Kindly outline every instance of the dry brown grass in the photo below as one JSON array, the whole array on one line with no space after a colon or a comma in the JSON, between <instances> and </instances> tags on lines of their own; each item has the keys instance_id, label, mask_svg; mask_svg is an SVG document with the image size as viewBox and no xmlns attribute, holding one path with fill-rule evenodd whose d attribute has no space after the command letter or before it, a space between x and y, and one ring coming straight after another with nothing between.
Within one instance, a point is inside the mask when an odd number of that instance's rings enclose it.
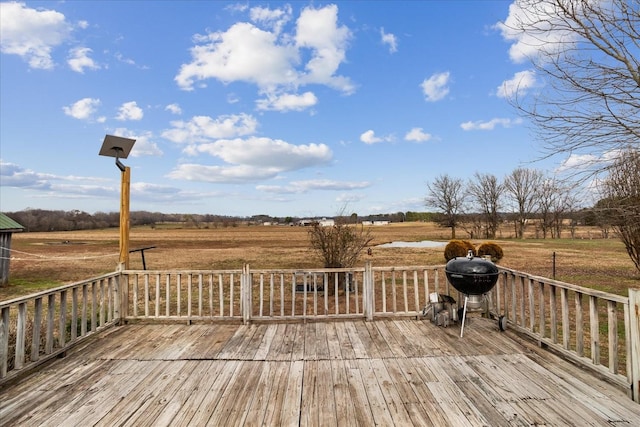
<instances>
[{"instance_id":1,"label":"dry brown grass","mask_svg":"<svg viewBox=\"0 0 640 427\"><path fill-rule=\"evenodd\" d=\"M178 229L174 228L135 228L131 230L130 249L152 246L157 247L145 252L147 269L222 269L241 268L246 262L253 268L307 268L322 267L322 262L309 248L308 229L303 227L267 226L240 226L223 228ZM0 301L40 289L81 280L114 271L118 260L118 229L85 231L38 233L19 233L13 235L10 286L0 289ZM640 277L628 257L621 242L615 239L590 239L600 234L595 229L579 229L578 239L543 240L529 239L512 241L509 227L500 232L504 239L493 240L505 250L501 265L545 277L552 277L552 254L556 252L556 279L625 295L628 287L640 287ZM360 262L372 261L375 266L444 265L443 248L384 248L372 247L372 255L362 255ZM374 245L396 241L436 240L446 242L449 238L449 231L430 223L410 222L373 227ZM130 268L142 269L140 253L131 253ZM485 240L472 240L477 245Z\"/></svg>"}]
</instances>

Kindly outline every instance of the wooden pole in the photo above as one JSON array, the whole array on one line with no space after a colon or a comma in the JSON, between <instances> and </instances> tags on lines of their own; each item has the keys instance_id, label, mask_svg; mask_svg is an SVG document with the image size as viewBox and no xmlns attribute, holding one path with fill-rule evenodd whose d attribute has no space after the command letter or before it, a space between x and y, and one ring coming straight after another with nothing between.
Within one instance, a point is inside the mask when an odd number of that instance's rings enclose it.
<instances>
[{"instance_id":1,"label":"wooden pole","mask_svg":"<svg viewBox=\"0 0 640 427\"><path fill-rule=\"evenodd\" d=\"M125 169L121 174L121 191L120 214L120 257L119 261L126 271L129 267L129 240L130 218L130 167L125 167Z\"/></svg>"}]
</instances>

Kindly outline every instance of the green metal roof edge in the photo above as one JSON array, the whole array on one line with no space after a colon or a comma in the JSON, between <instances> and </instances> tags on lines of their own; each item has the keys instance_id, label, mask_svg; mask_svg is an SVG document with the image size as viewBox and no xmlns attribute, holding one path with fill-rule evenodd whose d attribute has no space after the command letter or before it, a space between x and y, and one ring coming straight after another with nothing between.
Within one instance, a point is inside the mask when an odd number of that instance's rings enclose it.
<instances>
[{"instance_id":1,"label":"green metal roof edge","mask_svg":"<svg viewBox=\"0 0 640 427\"><path fill-rule=\"evenodd\" d=\"M2 213L0 213L0 231L6 231L10 230L17 231L22 231L26 228L20 224Z\"/></svg>"}]
</instances>

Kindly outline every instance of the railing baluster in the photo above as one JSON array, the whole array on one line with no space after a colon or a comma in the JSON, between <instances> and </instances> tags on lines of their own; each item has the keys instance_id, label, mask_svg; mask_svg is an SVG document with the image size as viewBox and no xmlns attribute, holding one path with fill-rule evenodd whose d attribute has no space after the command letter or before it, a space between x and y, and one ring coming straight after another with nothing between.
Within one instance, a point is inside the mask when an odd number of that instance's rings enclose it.
<instances>
[{"instance_id":1,"label":"railing baluster","mask_svg":"<svg viewBox=\"0 0 640 427\"><path fill-rule=\"evenodd\" d=\"M161 278L159 272L157 275L156 273L155 284L155 316L158 317L160 316L160 294L161 296L160 290L160 286Z\"/></svg>"},{"instance_id":2,"label":"railing baluster","mask_svg":"<svg viewBox=\"0 0 640 427\"><path fill-rule=\"evenodd\" d=\"M191 273L188 274L187 287L187 315L188 319L191 319L192 315L192 277L193 277Z\"/></svg>"},{"instance_id":3,"label":"railing baluster","mask_svg":"<svg viewBox=\"0 0 640 427\"><path fill-rule=\"evenodd\" d=\"M382 312L385 313L387 312L387 308L386 295L387 293L386 288L385 271L381 272L381 276L382 296Z\"/></svg>"},{"instance_id":4,"label":"railing baluster","mask_svg":"<svg viewBox=\"0 0 640 427\"><path fill-rule=\"evenodd\" d=\"M567 350L569 350L570 342L570 331L569 314L568 289L562 287L561 292L562 320L562 325L563 347Z\"/></svg>"},{"instance_id":5,"label":"railing baluster","mask_svg":"<svg viewBox=\"0 0 640 427\"><path fill-rule=\"evenodd\" d=\"M70 338L72 342L77 338L78 306L78 288L74 287L72 290L72 297L71 330Z\"/></svg>"},{"instance_id":6,"label":"railing baluster","mask_svg":"<svg viewBox=\"0 0 640 427\"><path fill-rule=\"evenodd\" d=\"M139 280L139 276L137 273L135 276L134 274L133 289L133 313L134 317L138 317L138 303L139 305L138 296Z\"/></svg>"},{"instance_id":7,"label":"railing baluster","mask_svg":"<svg viewBox=\"0 0 640 427\"><path fill-rule=\"evenodd\" d=\"M283 316L284 318L285 308L284 300L285 290L284 292L285 284L285 278L284 274L280 274L280 291L281 299L280 297L281 312L281 316Z\"/></svg>"},{"instance_id":8,"label":"railing baluster","mask_svg":"<svg viewBox=\"0 0 640 427\"><path fill-rule=\"evenodd\" d=\"M84 283L82 286L82 295L81 318L81 335L84 336L87 334L87 320L88 288L88 284Z\"/></svg>"},{"instance_id":9,"label":"railing baluster","mask_svg":"<svg viewBox=\"0 0 640 427\"><path fill-rule=\"evenodd\" d=\"M46 327L45 350L45 354L50 354L53 352L54 344L54 325L55 303L55 294L49 294L47 300L47 322Z\"/></svg>"},{"instance_id":10,"label":"railing baluster","mask_svg":"<svg viewBox=\"0 0 640 427\"><path fill-rule=\"evenodd\" d=\"M10 312L10 306L6 306L8 307L3 307L0 311L0 378L6 377L8 370L9 342L9 334Z\"/></svg>"},{"instance_id":11,"label":"railing baluster","mask_svg":"<svg viewBox=\"0 0 640 427\"><path fill-rule=\"evenodd\" d=\"M198 316L202 317L203 307L203 275L200 273L198 276Z\"/></svg>"},{"instance_id":12,"label":"railing baluster","mask_svg":"<svg viewBox=\"0 0 640 427\"><path fill-rule=\"evenodd\" d=\"M537 281L538 285L539 299L539 333L541 338L544 338L546 335L546 310L545 295L544 291L545 289L544 282Z\"/></svg>"},{"instance_id":13,"label":"railing baluster","mask_svg":"<svg viewBox=\"0 0 640 427\"><path fill-rule=\"evenodd\" d=\"M595 364L600 364L600 348L599 319L597 307L598 302L597 297L593 296L589 296L589 305L590 327L591 355L592 362Z\"/></svg>"},{"instance_id":14,"label":"railing baluster","mask_svg":"<svg viewBox=\"0 0 640 427\"><path fill-rule=\"evenodd\" d=\"M34 362L39 360L40 353L41 335L42 313L43 302L41 297L35 299L34 310L34 314L33 331L32 338L31 361Z\"/></svg>"},{"instance_id":15,"label":"railing baluster","mask_svg":"<svg viewBox=\"0 0 640 427\"><path fill-rule=\"evenodd\" d=\"M404 312L408 312L408 300L407 279L407 272L403 270L402 274L403 292L404 308Z\"/></svg>"},{"instance_id":16,"label":"railing baluster","mask_svg":"<svg viewBox=\"0 0 640 427\"><path fill-rule=\"evenodd\" d=\"M209 280L208 279L209 285L209 313L210 317L214 317L214 310L213 289L213 282L214 282L213 278L213 274L209 274L208 276Z\"/></svg>"},{"instance_id":17,"label":"railing baluster","mask_svg":"<svg viewBox=\"0 0 640 427\"><path fill-rule=\"evenodd\" d=\"M396 287L396 283L395 270L392 270L392 275L391 279L392 285L392 297L393 313L397 313L397 306Z\"/></svg>"},{"instance_id":18,"label":"railing baluster","mask_svg":"<svg viewBox=\"0 0 640 427\"><path fill-rule=\"evenodd\" d=\"M232 318L234 314L234 303L235 305L234 296L234 277L233 272L230 276L230 300L229 298L230 312L229 314Z\"/></svg>"},{"instance_id":19,"label":"railing baluster","mask_svg":"<svg viewBox=\"0 0 640 427\"><path fill-rule=\"evenodd\" d=\"M170 312L171 294L170 292L171 288L171 274L167 272L165 280L165 316L169 317L170 316Z\"/></svg>"},{"instance_id":20,"label":"railing baluster","mask_svg":"<svg viewBox=\"0 0 640 427\"><path fill-rule=\"evenodd\" d=\"M22 369L24 365L25 361L25 353L26 331L27 327L26 326L27 319L26 318L26 303L19 303L18 306L18 312L16 332L16 342L15 347L14 368L17 369Z\"/></svg>"},{"instance_id":21,"label":"railing baluster","mask_svg":"<svg viewBox=\"0 0 640 427\"><path fill-rule=\"evenodd\" d=\"M259 316L261 317L263 316L264 298L264 275L260 273L259 284Z\"/></svg>"},{"instance_id":22,"label":"railing baluster","mask_svg":"<svg viewBox=\"0 0 640 427\"><path fill-rule=\"evenodd\" d=\"M150 296L149 291L150 293L149 286L149 275L145 273L144 278L144 301L145 313L145 317L149 317L150 313L150 309L149 304Z\"/></svg>"},{"instance_id":23,"label":"railing baluster","mask_svg":"<svg viewBox=\"0 0 640 427\"><path fill-rule=\"evenodd\" d=\"M60 300L59 323L59 345L61 348L65 347L66 341L66 325L67 303L66 298L67 292L64 290L60 292Z\"/></svg>"},{"instance_id":24,"label":"railing baluster","mask_svg":"<svg viewBox=\"0 0 640 427\"><path fill-rule=\"evenodd\" d=\"M529 329L533 332L535 329L535 303L534 292L533 279L528 278L527 282L528 290L529 312Z\"/></svg>"},{"instance_id":25,"label":"railing baluster","mask_svg":"<svg viewBox=\"0 0 640 427\"><path fill-rule=\"evenodd\" d=\"M413 277L414 297L415 311L418 312L420 311L419 302L419 290L418 271L416 270L415 269L413 273Z\"/></svg>"},{"instance_id":26,"label":"railing baluster","mask_svg":"<svg viewBox=\"0 0 640 427\"><path fill-rule=\"evenodd\" d=\"M176 291L177 289L177 301L176 314L179 318L181 315L181 303L182 285L181 281L182 277L182 274L178 273L176 278L177 280Z\"/></svg>"},{"instance_id":27,"label":"railing baluster","mask_svg":"<svg viewBox=\"0 0 640 427\"><path fill-rule=\"evenodd\" d=\"M618 372L619 365L618 358L618 320L616 303L613 301L607 301L608 325L608 335L609 371L614 374Z\"/></svg>"},{"instance_id":28,"label":"railing baluster","mask_svg":"<svg viewBox=\"0 0 640 427\"><path fill-rule=\"evenodd\" d=\"M582 294L578 292L575 293L576 327L576 352L579 357L582 357L584 354L584 344L583 309Z\"/></svg>"}]
</instances>

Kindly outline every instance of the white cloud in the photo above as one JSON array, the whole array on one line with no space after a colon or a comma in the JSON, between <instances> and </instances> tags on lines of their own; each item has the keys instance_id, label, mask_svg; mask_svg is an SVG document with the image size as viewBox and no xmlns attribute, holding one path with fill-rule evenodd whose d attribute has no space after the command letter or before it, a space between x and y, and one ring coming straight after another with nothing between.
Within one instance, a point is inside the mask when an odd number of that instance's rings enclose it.
<instances>
[{"instance_id":1,"label":"white cloud","mask_svg":"<svg viewBox=\"0 0 640 427\"><path fill-rule=\"evenodd\" d=\"M300 95L295 94L270 95L265 99L256 100L257 110L263 110L288 111L292 110L297 111L301 111L317 104L318 100L314 93L310 92L306 92Z\"/></svg>"},{"instance_id":2,"label":"white cloud","mask_svg":"<svg viewBox=\"0 0 640 427\"><path fill-rule=\"evenodd\" d=\"M294 145L284 141L265 138L252 137L247 139L220 140L210 143L190 146L187 151L194 155L201 154L208 154L221 160L226 164L220 165L197 164L193 163L180 165L169 174L169 178L221 183L229 183L248 182L274 178L283 172L296 170L328 164L332 157L332 153L329 147L323 144Z\"/></svg>"},{"instance_id":3,"label":"white cloud","mask_svg":"<svg viewBox=\"0 0 640 427\"><path fill-rule=\"evenodd\" d=\"M515 73L512 79L504 81L497 89L496 95L501 98L512 98L516 96L524 96L530 88L535 87L537 83L535 72L531 70L528 70Z\"/></svg>"},{"instance_id":4,"label":"white cloud","mask_svg":"<svg viewBox=\"0 0 640 427\"><path fill-rule=\"evenodd\" d=\"M249 23L236 23L225 32L218 32L196 37L196 41L201 43L191 48L192 62L182 65L175 80L182 89L192 90L195 82L214 78L226 83L237 81L243 81L255 84L265 90L281 85L289 85L297 78L296 73L291 64L297 60L297 54L293 46L278 45L275 34L260 29Z\"/></svg>"},{"instance_id":5,"label":"white cloud","mask_svg":"<svg viewBox=\"0 0 640 427\"><path fill-rule=\"evenodd\" d=\"M312 57L305 66L307 73L300 79L304 83L315 83L324 84L350 94L355 90L348 78L334 75L340 65L345 59L348 42L351 37L351 33L347 26L338 26L338 7L334 5L329 5L323 8L315 9L309 6L303 10L297 21L295 41L298 48L312 48Z\"/></svg>"},{"instance_id":6,"label":"white cloud","mask_svg":"<svg viewBox=\"0 0 640 427\"><path fill-rule=\"evenodd\" d=\"M272 178L276 176L280 172L276 169L272 169L245 165L233 166L224 166L193 164L180 164L166 176L173 179L217 183L243 183Z\"/></svg>"},{"instance_id":7,"label":"white cloud","mask_svg":"<svg viewBox=\"0 0 640 427\"><path fill-rule=\"evenodd\" d=\"M597 156L590 154L571 154L566 158L558 168L557 172L562 172L567 170L584 169L591 165L598 162L599 160Z\"/></svg>"},{"instance_id":8,"label":"white cloud","mask_svg":"<svg viewBox=\"0 0 640 427\"><path fill-rule=\"evenodd\" d=\"M495 24L494 28L500 31L503 38L508 41L513 42L509 50L509 56L514 63L521 63L527 60L538 58L541 53L552 54L560 53L572 45L577 39L576 32L567 30L565 25L558 25L561 19L552 2L539 2L537 7L521 7L521 2L515 1L509 6L509 14L505 21ZM580 2L576 2L576 13L580 13Z\"/></svg>"},{"instance_id":9,"label":"white cloud","mask_svg":"<svg viewBox=\"0 0 640 427\"><path fill-rule=\"evenodd\" d=\"M256 132L258 124L257 120L250 115L244 114L237 115L224 115L214 119L207 116L195 116L189 121L171 121L172 129L165 130L162 134L163 137L173 142L180 143L187 143L191 144L209 141L222 138L231 138L239 136L251 135Z\"/></svg>"},{"instance_id":10,"label":"white cloud","mask_svg":"<svg viewBox=\"0 0 640 427\"><path fill-rule=\"evenodd\" d=\"M116 190L103 185L103 179L83 176L63 176L37 172L23 168L15 164L0 161L0 180L5 187L10 187L43 192L49 197L70 198L87 198L113 195Z\"/></svg>"},{"instance_id":11,"label":"white cloud","mask_svg":"<svg viewBox=\"0 0 640 427\"><path fill-rule=\"evenodd\" d=\"M286 5L281 9L271 9L264 7L254 7L250 9L250 18L253 22L260 23L268 27L273 29L276 34L280 33L284 25L292 19L292 9L290 5Z\"/></svg>"},{"instance_id":12,"label":"white cloud","mask_svg":"<svg viewBox=\"0 0 640 427\"><path fill-rule=\"evenodd\" d=\"M178 104L174 103L166 106L164 110L169 111L173 114L180 115L182 114L182 110Z\"/></svg>"},{"instance_id":13,"label":"white cloud","mask_svg":"<svg viewBox=\"0 0 640 427\"><path fill-rule=\"evenodd\" d=\"M223 139L210 143L198 145L196 149L198 153L205 153L219 158L230 164L239 164L272 168L280 172L300 169L321 164L325 164L331 160L332 153L329 147L323 144L294 145L281 140L262 137L252 137L245 139Z\"/></svg>"},{"instance_id":14,"label":"white cloud","mask_svg":"<svg viewBox=\"0 0 640 427\"><path fill-rule=\"evenodd\" d=\"M91 120L94 114L101 103L100 99L88 98L84 98L77 101L69 106L64 106L63 110L65 114L79 120ZM101 122L101 119L97 120Z\"/></svg>"},{"instance_id":15,"label":"white cloud","mask_svg":"<svg viewBox=\"0 0 640 427\"><path fill-rule=\"evenodd\" d=\"M325 180L310 180L294 181L285 186L265 185L255 186L258 190L270 193L283 194L293 194L306 193L310 191L319 190L341 191L361 189L371 186L371 182L365 181L357 182Z\"/></svg>"},{"instance_id":16,"label":"white cloud","mask_svg":"<svg viewBox=\"0 0 640 427\"><path fill-rule=\"evenodd\" d=\"M442 73L438 73L433 75L427 79L424 80L421 85L424 94L427 101L433 102L438 101L444 98L449 93L449 89L448 85L450 80L450 72L444 72Z\"/></svg>"},{"instance_id":17,"label":"white cloud","mask_svg":"<svg viewBox=\"0 0 640 427\"><path fill-rule=\"evenodd\" d=\"M485 122L481 121L477 121L473 122L471 121L465 122L460 125L462 129L466 131L475 130L493 130L496 126L500 125L505 128L509 128L514 125L518 125L522 123L522 119L518 118L514 119L502 118L496 118Z\"/></svg>"},{"instance_id":18,"label":"white cloud","mask_svg":"<svg viewBox=\"0 0 640 427\"><path fill-rule=\"evenodd\" d=\"M418 142L423 142L428 141L432 139L432 135L428 133L425 133L422 128L421 128L415 127L417 128L413 128L406 134L404 139L407 141Z\"/></svg>"},{"instance_id":19,"label":"white cloud","mask_svg":"<svg viewBox=\"0 0 640 427\"><path fill-rule=\"evenodd\" d=\"M26 60L31 68L40 69L51 69L55 66L51 55L53 48L60 45L68 39L71 29L63 14L53 10L35 9L27 7L24 3L12 2L1 2L0 7L0 52L7 54L15 54Z\"/></svg>"},{"instance_id":20,"label":"white cloud","mask_svg":"<svg viewBox=\"0 0 640 427\"><path fill-rule=\"evenodd\" d=\"M142 108L138 107L136 101L130 101L122 104L118 111L118 115L116 116L116 120L122 121L131 120L137 121L142 119L144 114Z\"/></svg>"},{"instance_id":21,"label":"white cloud","mask_svg":"<svg viewBox=\"0 0 640 427\"><path fill-rule=\"evenodd\" d=\"M384 28L381 28L380 31L381 39L382 43L389 46L389 53L393 53L397 52L397 39L395 35L390 33L386 33L384 32Z\"/></svg>"},{"instance_id":22,"label":"white cloud","mask_svg":"<svg viewBox=\"0 0 640 427\"><path fill-rule=\"evenodd\" d=\"M266 30L248 22L238 22L223 32L215 32L194 37L195 46L190 49L192 61L181 66L175 80L179 87L185 90L193 90L195 82L203 82L208 79L216 79L224 83L242 81L257 85L261 93L276 93L280 91L293 89L306 84L321 84L335 88L345 93L352 93L354 88L349 79L335 74L339 66L345 59L345 54L351 33L347 27L337 25L337 6L331 5L319 9L305 8L296 22L295 33L280 34L279 23L274 31L274 22L284 23L288 13L285 9L280 16L272 10L257 8L252 9L253 20L259 24L268 24ZM301 63L301 57L311 57L306 63Z\"/></svg>"},{"instance_id":23,"label":"white cloud","mask_svg":"<svg viewBox=\"0 0 640 427\"><path fill-rule=\"evenodd\" d=\"M11 163L0 161L0 174L2 185L7 187L30 188L44 190L50 188L50 182L51 176L45 174L37 173L31 170L24 169L18 165Z\"/></svg>"},{"instance_id":24,"label":"white cloud","mask_svg":"<svg viewBox=\"0 0 640 427\"><path fill-rule=\"evenodd\" d=\"M372 144L380 142L382 142L381 138L375 136L375 132L372 130L368 130L366 131L360 135L360 140L365 143L368 144Z\"/></svg>"},{"instance_id":25,"label":"white cloud","mask_svg":"<svg viewBox=\"0 0 640 427\"><path fill-rule=\"evenodd\" d=\"M374 130L368 130L360 135L360 141L366 144L373 144L383 142L392 142L394 139L393 135L389 135L381 137L376 136Z\"/></svg>"},{"instance_id":26,"label":"white cloud","mask_svg":"<svg viewBox=\"0 0 640 427\"><path fill-rule=\"evenodd\" d=\"M563 172L569 170L584 170L592 168L595 166L602 167L618 159L625 152L618 150L611 150L597 154L571 154L561 163L556 172Z\"/></svg>"},{"instance_id":27,"label":"white cloud","mask_svg":"<svg viewBox=\"0 0 640 427\"><path fill-rule=\"evenodd\" d=\"M92 51L92 49L85 47L78 47L70 50L69 60L68 58L67 62L70 68L74 71L80 73L84 73L84 69L98 69L101 67L95 63L89 56Z\"/></svg>"}]
</instances>

